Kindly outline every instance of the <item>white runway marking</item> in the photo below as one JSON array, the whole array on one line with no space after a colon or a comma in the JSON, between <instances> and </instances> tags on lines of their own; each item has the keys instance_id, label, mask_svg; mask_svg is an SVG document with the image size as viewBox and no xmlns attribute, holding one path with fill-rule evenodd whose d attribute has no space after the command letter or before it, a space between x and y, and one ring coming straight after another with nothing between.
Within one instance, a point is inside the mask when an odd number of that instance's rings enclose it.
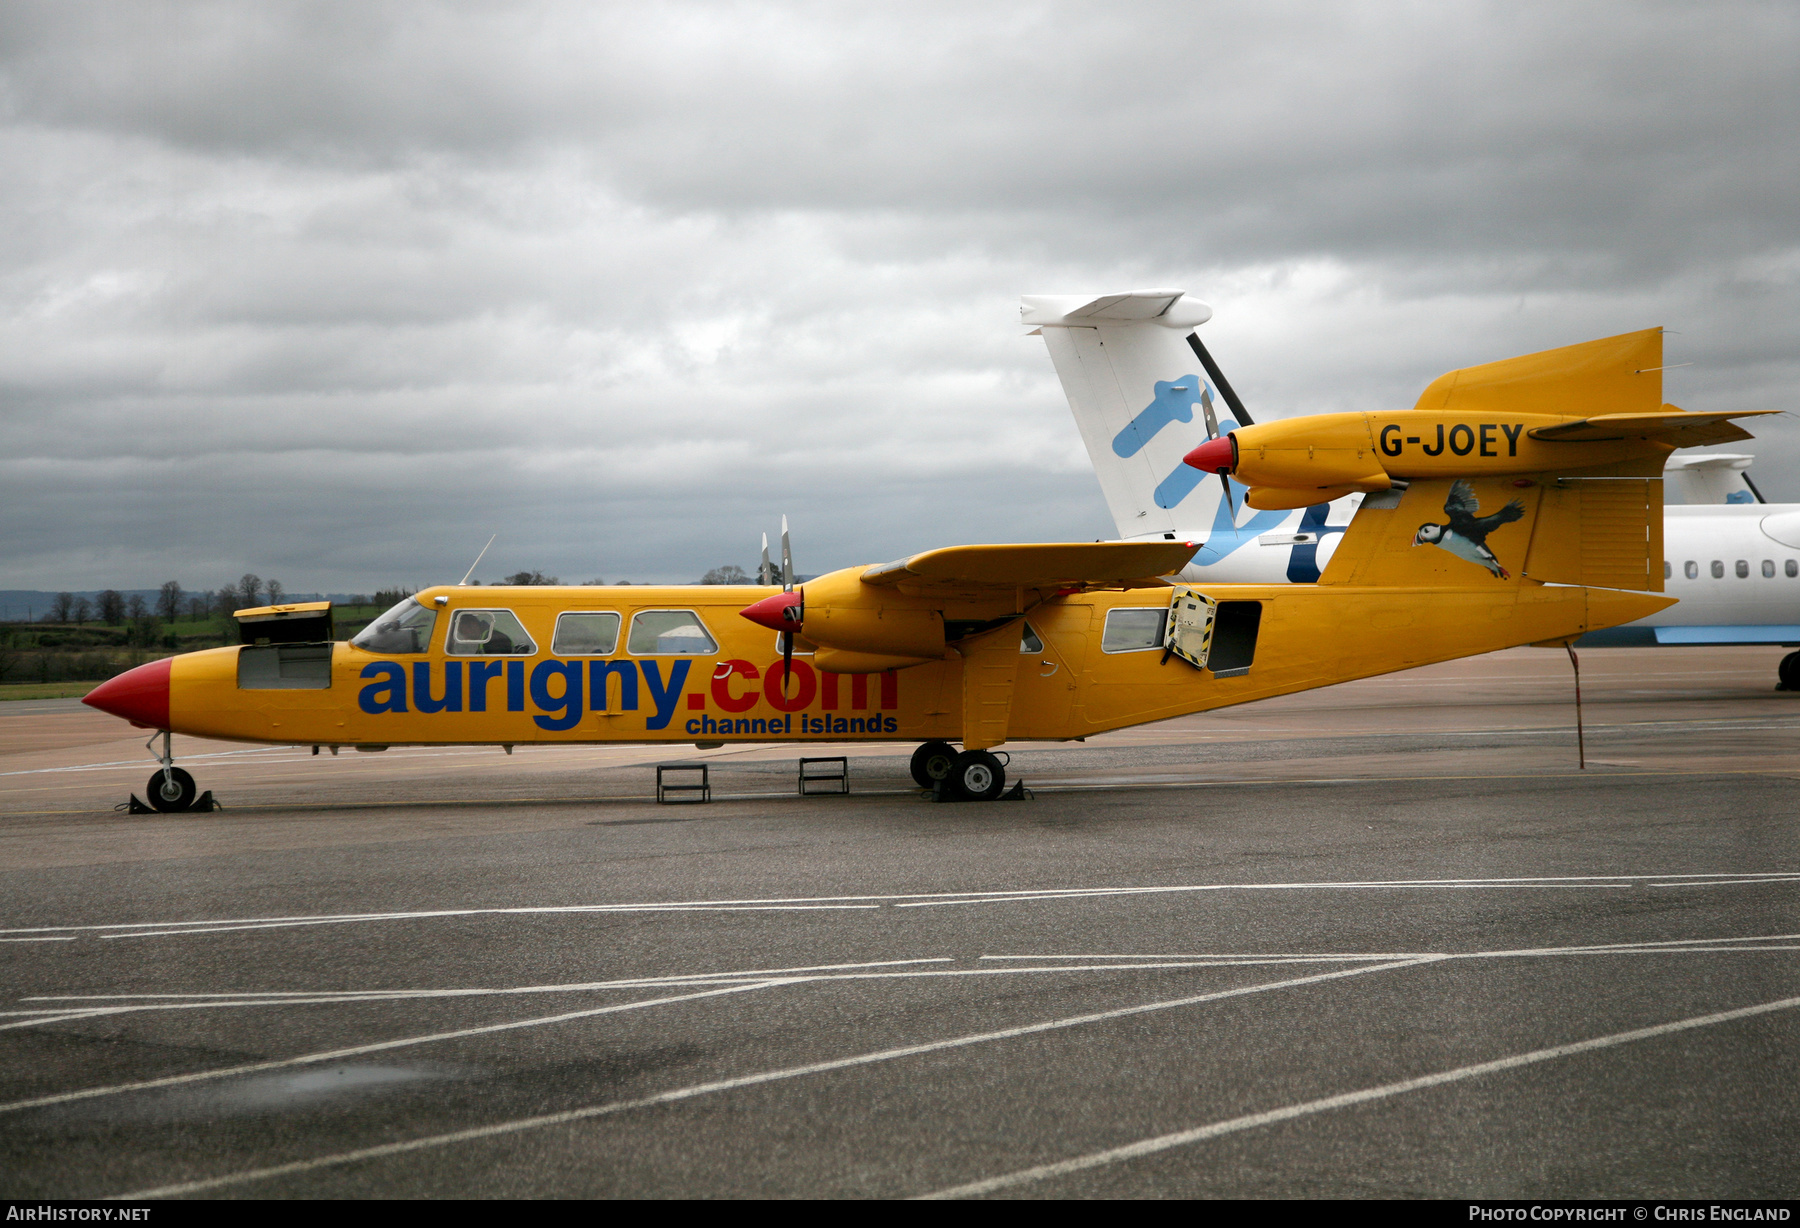
<instances>
[{"instance_id":1,"label":"white runway marking","mask_svg":"<svg viewBox=\"0 0 1800 1228\"><path fill-rule=\"evenodd\" d=\"M0 1030L57 1022L71 1018L166 1011L403 1001L544 993L568 993L604 989L664 987L680 984L742 984L752 979L738 974L703 978L629 981L516 988L380 991L339 991L325 995L227 995L176 1002L131 1002L122 1005L99 1007L71 1015L69 1007L0 1012L0 1016L30 1016L22 1020L0 1025ZM1294 961L1247 960L1111 963L1100 965L1059 965L918 971L856 971L785 976L780 979L785 985L831 981L932 979L1087 972L1105 972L1283 965ZM1408 962L1429 961L1439 956L1408 957ZM69 999L37 997L23 1001L65 1001Z\"/></svg>"},{"instance_id":2,"label":"white runway marking","mask_svg":"<svg viewBox=\"0 0 1800 1228\"><path fill-rule=\"evenodd\" d=\"M541 993L566 993L628 988L662 988L874 969L885 969L909 965L953 962L950 957L923 957L910 959L805 966L777 969L758 969L626 978L604 981L489 988L310 991L226 991L211 993L172 993L101 995L34 995L19 999L28 1002L128 1003L124 1008L107 1007L103 1009L135 1009L140 1005L282 1005L466 997L501 996ZM73 1008L62 1006L50 1010L0 1012L4 1015L63 1013Z\"/></svg>"},{"instance_id":3,"label":"white runway marking","mask_svg":"<svg viewBox=\"0 0 1800 1228\"><path fill-rule=\"evenodd\" d=\"M648 1096L355 1150L311 1159L111 1196L115 1200L173 1197L351 1163L576 1122L635 1109L676 1102L710 1094L929 1053L992 1042L1280 989L1326 982L1380 971L1426 965L1430 960L1407 960L1345 969L1298 978L1144 1004L884 1050L832 1060L704 1083Z\"/></svg>"},{"instance_id":4,"label":"white runway marking","mask_svg":"<svg viewBox=\"0 0 1800 1228\"><path fill-rule=\"evenodd\" d=\"M1800 933L1749 937L1667 940L1633 943L1506 949L1466 952L1434 951L1374 953L1218 953L1179 955L982 955L978 961L1026 966L922 970L901 968L906 965L955 962L949 957L631 978L618 980L504 987L313 991L227 991L211 993L88 995L32 995L18 1001L59 1003L55 1006L1 1011L0 1031L84 1018L133 1013L454 999L708 985L739 986L774 978L784 985L847 980L945 979L1003 975L1185 970L1228 967L1277 967L1311 963L1444 962L1460 960L1604 955L1727 954L1799 950Z\"/></svg>"},{"instance_id":5,"label":"white runway marking","mask_svg":"<svg viewBox=\"0 0 1800 1228\"><path fill-rule=\"evenodd\" d=\"M1800 948L1783 944L1800 940L1800 933L1738 937L1662 940L1640 942L1488 950L1468 952L1306 953L1076 954L1060 955L982 955L981 961L1092 960L1142 961L1151 960L1233 961L1275 963L1338 962L1413 959L1454 960L1557 956L1562 955L1724 953L1795 950Z\"/></svg>"},{"instance_id":6,"label":"white runway marking","mask_svg":"<svg viewBox=\"0 0 1800 1228\"><path fill-rule=\"evenodd\" d=\"M1312 1100L1260 1113L1250 1114L1085 1155L917 1196L921 1199L955 1199L991 1193L1149 1155L1228 1134L1583 1053L1799 1007L1799 996L1743 1008L1710 1014L1561 1045L1342 1094Z\"/></svg>"},{"instance_id":7,"label":"white runway marking","mask_svg":"<svg viewBox=\"0 0 1800 1228\"><path fill-rule=\"evenodd\" d=\"M6 777L39 774L131 768L154 767L159 761L147 757L138 759L38 769L19 770L0 772L0 777ZM266 755L289 748L284 747L261 747L245 750L207 753L203 754L183 754L180 758L182 762L251 755Z\"/></svg>"},{"instance_id":8,"label":"white runway marking","mask_svg":"<svg viewBox=\"0 0 1800 1228\"><path fill-rule=\"evenodd\" d=\"M510 916L735 909L768 909L922 907L942 903L996 903L1132 895L1154 895L1211 892L1394 889L1533 888L1587 885L1624 890L1636 886L1713 886L1800 881L1800 870L1742 873L1704 873L1276 882L1256 882L1128 887L1085 887L776 898L763 898L397 911L151 922L87 924L0 929L0 936L51 934L110 936L110 932L143 936L154 930L158 936L311 925L487 916Z\"/></svg>"},{"instance_id":9,"label":"white runway marking","mask_svg":"<svg viewBox=\"0 0 1800 1228\"><path fill-rule=\"evenodd\" d=\"M783 980L771 979L692 993L455 1030L336 1049L294 1057L128 1083L47 1095L0 1105L0 1113L10 1112L117 1094L154 1089L337 1060L406 1047L530 1027L548 1025L657 1006L755 990L790 983Z\"/></svg>"}]
</instances>

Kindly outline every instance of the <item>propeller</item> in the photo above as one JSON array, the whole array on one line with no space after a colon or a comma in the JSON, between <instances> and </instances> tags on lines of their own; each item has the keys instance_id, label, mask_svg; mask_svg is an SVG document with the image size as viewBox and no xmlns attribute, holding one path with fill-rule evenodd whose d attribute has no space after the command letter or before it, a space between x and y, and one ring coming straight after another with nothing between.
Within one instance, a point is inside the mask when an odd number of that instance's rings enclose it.
<instances>
[{"instance_id":1,"label":"propeller","mask_svg":"<svg viewBox=\"0 0 1800 1228\"><path fill-rule=\"evenodd\" d=\"M762 546L761 561L758 575L760 584L766 586L773 582L773 569L770 558L768 537L765 531L762 535Z\"/></svg>"},{"instance_id":2,"label":"propeller","mask_svg":"<svg viewBox=\"0 0 1800 1228\"><path fill-rule=\"evenodd\" d=\"M790 673L796 633L803 629L805 614L804 587L796 590L788 523L785 515L782 520L780 573L782 592L762 599L740 611L741 617L777 632L780 637L784 668L782 690L785 698ZM770 569L765 538L764 568Z\"/></svg>"},{"instance_id":3,"label":"propeller","mask_svg":"<svg viewBox=\"0 0 1800 1228\"><path fill-rule=\"evenodd\" d=\"M1206 414L1209 428L1215 433L1207 442L1190 451L1183 459L1186 464L1209 473L1216 473L1221 479L1228 508L1235 524L1236 511L1230 488L1230 475L1236 466L1237 452L1234 434L1216 435L1216 422L1208 405Z\"/></svg>"},{"instance_id":4,"label":"propeller","mask_svg":"<svg viewBox=\"0 0 1800 1228\"><path fill-rule=\"evenodd\" d=\"M1209 441L1216 440L1220 434L1219 426L1213 403L1210 387L1204 387L1201 396L1203 414ZM1217 470L1223 489L1223 494L1233 525L1236 521L1236 511L1232 496L1229 477L1226 470Z\"/></svg>"},{"instance_id":5,"label":"propeller","mask_svg":"<svg viewBox=\"0 0 1800 1228\"><path fill-rule=\"evenodd\" d=\"M802 587L798 602L785 605L782 611L782 617L785 628L781 634L783 661L782 693L785 700L790 677L795 635L791 624L804 624L804 591ZM781 544L783 593L794 592L794 577L788 521L785 514L782 518Z\"/></svg>"}]
</instances>

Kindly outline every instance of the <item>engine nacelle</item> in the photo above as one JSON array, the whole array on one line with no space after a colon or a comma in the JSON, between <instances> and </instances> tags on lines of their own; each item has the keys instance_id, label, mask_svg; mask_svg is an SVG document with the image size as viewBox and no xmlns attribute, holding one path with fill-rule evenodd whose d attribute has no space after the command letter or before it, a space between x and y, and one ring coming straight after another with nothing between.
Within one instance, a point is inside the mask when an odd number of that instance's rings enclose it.
<instances>
[{"instance_id":1,"label":"engine nacelle","mask_svg":"<svg viewBox=\"0 0 1800 1228\"><path fill-rule=\"evenodd\" d=\"M902 595L893 588L865 585L856 568L818 578L793 591L768 597L740 611L745 618L784 634L802 635L814 648L815 666L832 673L874 673L943 659L947 653L944 614L924 601Z\"/></svg>"}]
</instances>

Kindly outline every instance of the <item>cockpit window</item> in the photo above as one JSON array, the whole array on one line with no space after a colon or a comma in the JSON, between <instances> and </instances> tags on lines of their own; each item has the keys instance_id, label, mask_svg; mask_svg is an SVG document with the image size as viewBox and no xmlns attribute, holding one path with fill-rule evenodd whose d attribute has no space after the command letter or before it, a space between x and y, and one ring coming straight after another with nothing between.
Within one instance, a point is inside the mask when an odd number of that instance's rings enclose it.
<instances>
[{"instance_id":1,"label":"cockpit window","mask_svg":"<svg viewBox=\"0 0 1800 1228\"><path fill-rule=\"evenodd\" d=\"M428 652L437 611L421 604L414 598L408 597L375 620L352 639L352 645L372 653L394 655Z\"/></svg>"},{"instance_id":2,"label":"cockpit window","mask_svg":"<svg viewBox=\"0 0 1800 1228\"><path fill-rule=\"evenodd\" d=\"M646 610L634 615L628 640L628 650L634 654L657 655L706 655L717 651L717 644L693 612L683 610Z\"/></svg>"},{"instance_id":3,"label":"cockpit window","mask_svg":"<svg viewBox=\"0 0 1800 1228\"><path fill-rule=\"evenodd\" d=\"M453 613L446 651L452 655L529 655L536 652L535 645L515 615L509 610L479 610L459 609Z\"/></svg>"}]
</instances>

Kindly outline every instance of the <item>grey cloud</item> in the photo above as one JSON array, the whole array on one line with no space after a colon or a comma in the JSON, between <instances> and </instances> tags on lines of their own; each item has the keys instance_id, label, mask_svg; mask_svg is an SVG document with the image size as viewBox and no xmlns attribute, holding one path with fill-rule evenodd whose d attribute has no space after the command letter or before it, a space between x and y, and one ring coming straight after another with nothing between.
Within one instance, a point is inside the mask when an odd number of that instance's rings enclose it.
<instances>
[{"instance_id":1,"label":"grey cloud","mask_svg":"<svg viewBox=\"0 0 1800 1228\"><path fill-rule=\"evenodd\" d=\"M264 5L10 6L0 25L0 475L10 514L0 587L214 584L251 567L299 588L345 589L461 575L467 538L502 529L502 568L679 580L753 552L755 533L787 511L805 528L809 571L955 541L1099 536L1109 529L1042 345L1013 326L1017 295L1178 283L1216 305L1208 339L1251 402L1277 412L1403 405L1443 369L1660 323L1671 326L1669 398L1693 408L1779 408L1800 374L1800 245L1794 234L1800 19L1788 5L1370 6ZM1800 440L1786 423L1757 427L1764 489L1800 497Z\"/></svg>"}]
</instances>

